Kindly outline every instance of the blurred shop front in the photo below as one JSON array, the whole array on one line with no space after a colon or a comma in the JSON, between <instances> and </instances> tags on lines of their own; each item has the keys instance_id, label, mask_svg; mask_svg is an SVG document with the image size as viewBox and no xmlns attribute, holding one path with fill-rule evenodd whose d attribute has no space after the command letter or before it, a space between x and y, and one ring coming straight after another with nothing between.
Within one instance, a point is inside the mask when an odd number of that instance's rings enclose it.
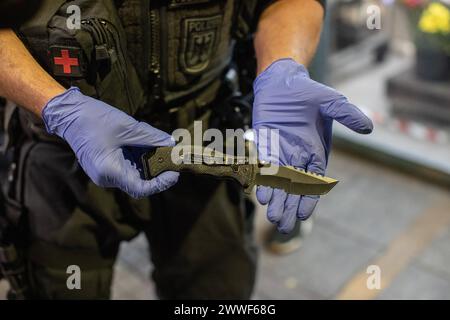
<instances>
[{"instance_id":1,"label":"blurred shop front","mask_svg":"<svg viewBox=\"0 0 450 320\"><path fill-rule=\"evenodd\" d=\"M375 130L373 135L362 138L345 131L338 126L335 133L337 144L393 164L412 173L435 179L449 186L450 168L450 135L450 2L446 0L409 0L361 1L351 0L349 1L331 1L327 18L326 41L325 49L328 57L326 81L341 91L366 112L375 121Z\"/></svg>"}]
</instances>

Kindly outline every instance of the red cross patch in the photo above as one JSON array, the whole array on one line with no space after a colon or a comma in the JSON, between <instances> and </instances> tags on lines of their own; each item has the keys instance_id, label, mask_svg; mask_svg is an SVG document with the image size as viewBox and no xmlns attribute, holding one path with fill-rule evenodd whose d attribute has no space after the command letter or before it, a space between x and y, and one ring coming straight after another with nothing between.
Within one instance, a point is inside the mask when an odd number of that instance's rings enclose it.
<instances>
[{"instance_id":1,"label":"red cross patch","mask_svg":"<svg viewBox=\"0 0 450 320\"><path fill-rule=\"evenodd\" d=\"M78 77L83 77L82 57L82 53L80 48L77 47L63 46L56 45L49 48L49 57L53 72L53 76Z\"/></svg>"}]
</instances>

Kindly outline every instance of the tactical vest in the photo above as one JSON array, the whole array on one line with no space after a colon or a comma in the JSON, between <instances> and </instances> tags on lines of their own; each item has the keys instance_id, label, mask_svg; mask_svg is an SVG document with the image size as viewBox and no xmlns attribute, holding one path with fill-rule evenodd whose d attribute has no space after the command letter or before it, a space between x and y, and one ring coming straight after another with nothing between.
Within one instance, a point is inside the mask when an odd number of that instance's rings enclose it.
<instances>
[{"instance_id":1,"label":"tactical vest","mask_svg":"<svg viewBox=\"0 0 450 320\"><path fill-rule=\"evenodd\" d=\"M85 94L102 100L130 114L135 114L139 109L149 108L158 102L169 105L176 102L202 94L206 97L204 103L209 103L217 90L217 81L230 61L234 38L247 32L249 28L245 20L250 18L248 14L254 9L257 1L211 0L170 0L166 1L132 0L76 0L72 1L56 0L46 0L38 14L30 21L18 29L18 34L40 65L65 87L76 86ZM68 17L75 13L73 5L79 6L81 14L81 28L68 28Z\"/></svg>"}]
</instances>

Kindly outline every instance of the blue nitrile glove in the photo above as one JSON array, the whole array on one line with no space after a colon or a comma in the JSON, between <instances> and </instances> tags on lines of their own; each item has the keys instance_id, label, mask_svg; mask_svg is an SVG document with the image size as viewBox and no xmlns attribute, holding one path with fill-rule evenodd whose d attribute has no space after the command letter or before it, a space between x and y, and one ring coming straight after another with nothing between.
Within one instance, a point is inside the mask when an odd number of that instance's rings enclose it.
<instances>
[{"instance_id":1,"label":"blue nitrile glove","mask_svg":"<svg viewBox=\"0 0 450 320\"><path fill-rule=\"evenodd\" d=\"M324 175L330 151L332 132L332 121L336 120L347 127L361 134L369 134L373 128L371 120L339 93L331 88L311 80L305 67L290 59L280 59L272 64L255 79L254 87L253 127L258 135L259 129L279 129L279 158L267 151L269 143L264 146L257 140L259 157L270 162L283 165L291 165L298 168ZM259 186L257 190L257 199L262 204L268 204L267 216L269 221L277 225L280 232L287 233L293 229L296 219L305 220L311 215L318 201L319 196L303 196L286 194L283 190Z\"/></svg>"},{"instance_id":2,"label":"blue nitrile glove","mask_svg":"<svg viewBox=\"0 0 450 320\"><path fill-rule=\"evenodd\" d=\"M138 156L146 149L162 146L170 146L175 144L170 135L143 122L139 122L121 111L105 103L82 94L78 88L73 87L50 100L42 111L42 115L48 132L57 135L67 141L75 153L81 166L94 183L102 187L116 187L127 193L134 198L140 198L166 190L177 182L179 174L175 172L165 172L151 180L142 180L140 172L140 161Z\"/></svg>"}]
</instances>

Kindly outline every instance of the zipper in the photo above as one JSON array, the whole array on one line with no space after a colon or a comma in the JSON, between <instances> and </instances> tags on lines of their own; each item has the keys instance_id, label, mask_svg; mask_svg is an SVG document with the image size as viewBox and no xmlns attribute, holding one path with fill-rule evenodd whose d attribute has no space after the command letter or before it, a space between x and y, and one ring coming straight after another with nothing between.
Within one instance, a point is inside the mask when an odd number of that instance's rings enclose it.
<instances>
[{"instance_id":1,"label":"zipper","mask_svg":"<svg viewBox=\"0 0 450 320\"><path fill-rule=\"evenodd\" d=\"M149 67L150 73L150 83L152 83L152 93L155 100L159 100L161 97L161 67L160 63L161 55L161 39L160 34L161 30L160 19L160 13L158 8L152 8L149 13L150 21L150 35L151 35Z\"/></svg>"},{"instance_id":2,"label":"zipper","mask_svg":"<svg viewBox=\"0 0 450 320\"><path fill-rule=\"evenodd\" d=\"M99 32L93 25L92 21L90 20L82 20L81 23L83 27L88 33L92 35L95 43L98 44L102 44L104 41L104 39L102 39Z\"/></svg>"},{"instance_id":3,"label":"zipper","mask_svg":"<svg viewBox=\"0 0 450 320\"><path fill-rule=\"evenodd\" d=\"M150 67L150 71L155 74L159 74L160 70L160 41L161 43L160 36L160 17L158 9L152 9L150 12L150 17L151 39L151 44Z\"/></svg>"}]
</instances>

